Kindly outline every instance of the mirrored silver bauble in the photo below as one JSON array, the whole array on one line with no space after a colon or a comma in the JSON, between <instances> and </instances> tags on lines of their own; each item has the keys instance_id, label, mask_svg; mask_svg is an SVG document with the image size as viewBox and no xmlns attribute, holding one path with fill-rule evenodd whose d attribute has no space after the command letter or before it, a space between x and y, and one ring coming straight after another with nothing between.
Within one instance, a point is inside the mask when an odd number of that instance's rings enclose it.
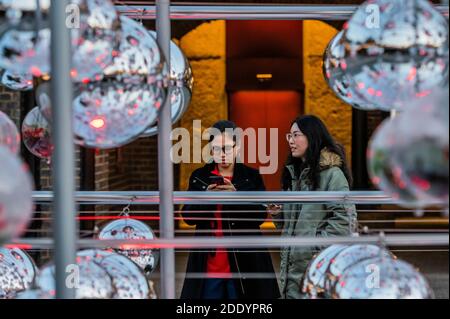
<instances>
[{"instance_id":1,"label":"mirrored silver bauble","mask_svg":"<svg viewBox=\"0 0 450 319\"><path fill-rule=\"evenodd\" d=\"M12 154L17 154L20 149L20 135L16 126L14 122L4 113L0 111L0 146L4 147L10 150Z\"/></svg>"},{"instance_id":2,"label":"mirrored silver bauble","mask_svg":"<svg viewBox=\"0 0 450 319\"><path fill-rule=\"evenodd\" d=\"M37 87L35 93L35 97L37 105L38 106L41 113L49 123L52 123L51 101L51 97L50 95L51 93L50 88L51 82L41 82Z\"/></svg>"},{"instance_id":3,"label":"mirrored silver bauble","mask_svg":"<svg viewBox=\"0 0 450 319\"><path fill-rule=\"evenodd\" d=\"M71 76L75 82L81 82L85 83L101 79L104 71L107 66L112 63L121 39L121 29L120 18L112 1L108 0L72 0L72 4L80 8L80 14L79 25L71 30L73 53L72 63L74 67L71 72Z\"/></svg>"},{"instance_id":4,"label":"mirrored silver bauble","mask_svg":"<svg viewBox=\"0 0 450 319\"><path fill-rule=\"evenodd\" d=\"M51 33L49 29L39 30L37 34L33 31L24 31L10 30L0 38L0 61L4 60L0 65L3 68L15 74L28 74L28 76L40 77L48 75L50 73L49 54L49 49Z\"/></svg>"},{"instance_id":5,"label":"mirrored silver bauble","mask_svg":"<svg viewBox=\"0 0 450 319\"><path fill-rule=\"evenodd\" d=\"M1 72L0 73L1 81L0 79L1 85L2 85L11 90L18 91L29 91L33 89L33 79L31 75L29 74L15 74L10 72L10 71L5 70Z\"/></svg>"},{"instance_id":6,"label":"mirrored silver bauble","mask_svg":"<svg viewBox=\"0 0 450 319\"><path fill-rule=\"evenodd\" d=\"M114 295L115 292L112 279L105 269L104 269L94 261L79 257L77 259L77 276L75 276L76 284L76 299L111 299ZM54 297L56 293L55 288L55 267L52 263L42 268L37 279L37 287L44 292L49 294Z\"/></svg>"},{"instance_id":7,"label":"mirrored silver bauble","mask_svg":"<svg viewBox=\"0 0 450 319\"><path fill-rule=\"evenodd\" d=\"M367 164L369 175L373 184L378 188L396 200L398 200L403 206L412 208L420 206L419 200L408 187L405 176L400 163L394 162L394 153L399 142L398 137L396 132L397 118L392 118L385 120L375 132L369 144L367 152Z\"/></svg>"},{"instance_id":8,"label":"mirrored silver bauble","mask_svg":"<svg viewBox=\"0 0 450 319\"><path fill-rule=\"evenodd\" d=\"M34 284L36 277L37 273L37 269L36 265L31 257L24 251L20 249L16 248L0 248L0 262L5 262L13 267L13 268L18 274L21 278L25 288L26 289L30 288ZM1 272L0 275L1 278Z\"/></svg>"},{"instance_id":9,"label":"mirrored silver bauble","mask_svg":"<svg viewBox=\"0 0 450 319\"><path fill-rule=\"evenodd\" d=\"M101 79L103 71L112 61L113 55L118 45L120 38L120 23L118 15L113 4L110 0L72 0L68 13L67 23L70 24L72 47L72 65L71 76L74 81L86 83L95 80ZM5 32L0 33L0 66L15 73L23 73L32 75L36 77L49 76L51 72L50 59L50 51L51 35L46 7L41 7L42 13L39 19L34 13L37 12L36 1L24 1L30 5L10 10L12 4L7 4L4 10L17 12L20 17L26 14L29 20L23 21L19 16L17 23L7 27Z\"/></svg>"},{"instance_id":10,"label":"mirrored silver bauble","mask_svg":"<svg viewBox=\"0 0 450 319\"><path fill-rule=\"evenodd\" d=\"M7 241L20 235L25 231L26 227L32 216L33 212L32 189L32 181L28 171L20 160L7 149L0 145L0 161L1 165L0 176L0 246Z\"/></svg>"},{"instance_id":11,"label":"mirrored silver bauble","mask_svg":"<svg viewBox=\"0 0 450 319\"><path fill-rule=\"evenodd\" d=\"M55 296L53 296L48 293L38 289L33 289L31 290L27 290L23 292L17 294L14 299L31 300L40 300L51 299L55 299Z\"/></svg>"},{"instance_id":12,"label":"mirrored silver bauble","mask_svg":"<svg viewBox=\"0 0 450 319\"><path fill-rule=\"evenodd\" d=\"M130 218L124 218L112 222L106 225L99 234L99 240L150 240L156 238L151 228L145 224L137 220ZM114 251L129 258L142 268L146 274L152 273L156 268L159 256L158 250L154 249L140 249L123 247Z\"/></svg>"},{"instance_id":13,"label":"mirrored silver bauble","mask_svg":"<svg viewBox=\"0 0 450 319\"><path fill-rule=\"evenodd\" d=\"M114 148L122 146L134 140L148 127L149 123L153 123L157 118L159 109L164 101L165 97L165 89L156 85L144 85L126 84L112 81L109 83L90 84L88 88L80 88L80 91L76 93L73 104L75 143L82 146L103 149Z\"/></svg>"},{"instance_id":14,"label":"mirrored silver bauble","mask_svg":"<svg viewBox=\"0 0 450 319\"><path fill-rule=\"evenodd\" d=\"M40 111L38 107L35 107L27 114L22 124L22 139L24 144L29 151L34 155L40 158L49 160L52 155L54 147L51 138L51 129L49 123Z\"/></svg>"},{"instance_id":15,"label":"mirrored silver bauble","mask_svg":"<svg viewBox=\"0 0 450 319\"><path fill-rule=\"evenodd\" d=\"M171 62L170 79L172 87L170 91L171 115L173 124L179 121L187 110L190 104L192 97L194 83L194 79L191 66L188 60L178 45L171 41L170 53L171 55ZM141 136L146 137L153 136L158 134L158 128L156 123L155 125L148 128ZM152 36L156 38L156 32L152 31L149 31Z\"/></svg>"},{"instance_id":16,"label":"mirrored silver bauble","mask_svg":"<svg viewBox=\"0 0 450 319\"><path fill-rule=\"evenodd\" d=\"M348 85L353 88L359 99L364 100L382 110L406 110L414 99L419 99L432 93L437 89L448 86L448 20L439 13L429 1L423 0L370 0L361 5L346 25L346 29L340 44L345 48L345 57L342 59L346 65L346 73L353 82Z\"/></svg>"},{"instance_id":17,"label":"mirrored silver bauble","mask_svg":"<svg viewBox=\"0 0 450 319\"><path fill-rule=\"evenodd\" d=\"M448 207L449 197L449 94L448 89L441 92L435 92L430 96L415 103L405 112L399 115L395 120L396 138L398 142L392 154L394 162L399 163L408 188L424 207L427 203L439 204Z\"/></svg>"},{"instance_id":18,"label":"mirrored silver bauble","mask_svg":"<svg viewBox=\"0 0 450 319\"><path fill-rule=\"evenodd\" d=\"M122 31L122 35L119 48L111 64L104 71L104 75L108 77L116 77L120 80L127 83L129 82L136 83L136 80L140 82L143 76L146 82L154 83L163 73L167 73L167 67L165 63L165 59L157 42L153 35L149 33L145 27L132 19L125 16L120 16ZM150 79L145 79L148 77L153 77Z\"/></svg>"},{"instance_id":19,"label":"mirrored silver bauble","mask_svg":"<svg viewBox=\"0 0 450 319\"><path fill-rule=\"evenodd\" d=\"M393 255L389 251L382 247L375 245L355 244L357 245L352 245L340 251L329 264L326 272L325 283L324 287L329 297L334 290L336 284L340 277L345 273L347 269L360 262L363 261L376 258L393 258Z\"/></svg>"},{"instance_id":20,"label":"mirrored silver bauble","mask_svg":"<svg viewBox=\"0 0 450 319\"><path fill-rule=\"evenodd\" d=\"M151 295L149 283L145 275L138 265L125 256L113 252L98 250L85 250L78 252L77 256L84 258L90 258L106 270L111 277L113 285L115 289L114 299L149 299Z\"/></svg>"},{"instance_id":21,"label":"mirrored silver bauble","mask_svg":"<svg viewBox=\"0 0 450 319\"><path fill-rule=\"evenodd\" d=\"M103 149L119 147L132 141L140 136L147 128L156 122L159 110L166 98L167 72L165 60L156 41L140 23L122 15L122 38L119 49L111 65L104 70L104 81L93 83L86 87L80 86L74 96L74 127L76 138L76 143L83 146Z\"/></svg>"},{"instance_id":22,"label":"mirrored silver bauble","mask_svg":"<svg viewBox=\"0 0 450 319\"><path fill-rule=\"evenodd\" d=\"M25 291L27 287L24 281L20 275L15 269L14 266L5 261L1 261L1 254L0 257L0 299L13 299L17 292Z\"/></svg>"},{"instance_id":23,"label":"mirrored silver bauble","mask_svg":"<svg viewBox=\"0 0 450 319\"><path fill-rule=\"evenodd\" d=\"M370 102L360 98L355 91L356 89L353 85L353 81L350 74L347 73L347 63L345 59L345 48L341 41L344 33L344 31L340 31L331 41L325 52L323 60L323 71L326 82L333 91L341 100L355 108L363 110L375 110L376 106L371 104Z\"/></svg>"},{"instance_id":24,"label":"mirrored silver bauble","mask_svg":"<svg viewBox=\"0 0 450 319\"><path fill-rule=\"evenodd\" d=\"M308 266L303 279L301 290L303 294L308 294L310 298L315 298L322 297L325 291L325 286L326 272L330 263L339 252L348 247L349 246L343 245L333 245L328 247L322 251L311 260Z\"/></svg>"},{"instance_id":25,"label":"mirrored silver bauble","mask_svg":"<svg viewBox=\"0 0 450 319\"><path fill-rule=\"evenodd\" d=\"M434 294L427 281L416 269L406 262L389 258L378 258L376 259L371 259L360 262L347 269L337 282L333 297L336 299L434 299Z\"/></svg>"},{"instance_id":26,"label":"mirrored silver bauble","mask_svg":"<svg viewBox=\"0 0 450 319\"><path fill-rule=\"evenodd\" d=\"M46 74L50 71L49 60L50 39L49 20L49 16L50 0L29 0L13 1L5 0L0 2L0 67L9 71L15 74L24 74L33 75L37 77ZM38 2L40 10L36 10Z\"/></svg>"}]
</instances>

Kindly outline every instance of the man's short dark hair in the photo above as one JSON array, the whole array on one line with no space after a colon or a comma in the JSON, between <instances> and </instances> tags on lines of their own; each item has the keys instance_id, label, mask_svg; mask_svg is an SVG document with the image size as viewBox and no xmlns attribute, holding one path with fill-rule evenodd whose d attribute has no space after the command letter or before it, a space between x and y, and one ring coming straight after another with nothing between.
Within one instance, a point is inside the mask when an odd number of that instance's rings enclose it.
<instances>
[{"instance_id":1,"label":"man's short dark hair","mask_svg":"<svg viewBox=\"0 0 450 319\"><path fill-rule=\"evenodd\" d=\"M222 120L217 122L210 128L214 128L213 129L210 136L210 141L211 143L217 134L217 130L218 131L222 134L226 132L230 132L233 133L233 139L236 143L236 136L234 132L237 128L236 124L234 122L227 120Z\"/></svg>"}]
</instances>

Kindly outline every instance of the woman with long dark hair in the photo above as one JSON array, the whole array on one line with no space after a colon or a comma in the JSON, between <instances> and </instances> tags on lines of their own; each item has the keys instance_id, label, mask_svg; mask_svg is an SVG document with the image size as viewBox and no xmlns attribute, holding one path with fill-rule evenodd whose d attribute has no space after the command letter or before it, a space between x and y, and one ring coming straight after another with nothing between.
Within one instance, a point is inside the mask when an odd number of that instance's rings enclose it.
<instances>
[{"instance_id":1,"label":"woman with long dark hair","mask_svg":"<svg viewBox=\"0 0 450 319\"><path fill-rule=\"evenodd\" d=\"M335 141L322 121L314 116L303 116L296 119L291 126L291 131L286 135L291 151L282 178L282 186L285 191L349 191L352 183L351 173L347 164L344 148ZM278 228L282 229L283 236L317 237L340 236L350 236L356 221L356 210L354 205L329 203L325 204L290 204L282 206L270 205L269 210ZM287 247L281 250L280 286L283 299L298 299L303 297L299 288L308 264L315 253L324 247Z\"/></svg>"}]
</instances>

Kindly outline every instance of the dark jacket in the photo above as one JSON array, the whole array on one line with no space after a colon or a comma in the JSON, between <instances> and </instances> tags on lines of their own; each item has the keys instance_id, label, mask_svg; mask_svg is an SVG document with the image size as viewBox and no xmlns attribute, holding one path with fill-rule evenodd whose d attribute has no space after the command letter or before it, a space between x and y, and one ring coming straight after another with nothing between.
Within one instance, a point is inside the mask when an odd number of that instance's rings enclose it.
<instances>
[{"instance_id":1,"label":"dark jacket","mask_svg":"<svg viewBox=\"0 0 450 319\"><path fill-rule=\"evenodd\" d=\"M234 279L235 285L239 298L275 299L280 297L278 285L270 254L266 249L228 249L228 256L231 272L239 274L239 278ZM222 223L224 231L224 236L244 236L249 235L253 236L262 235L259 231L247 234L237 231L242 230L259 230L267 216L265 206L257 205L223 205L222 212ZM265 191L264 183L258 171L241 164L236 164L232 181L238 192L253 191ZM217 205L185 205L182 210L182 216L186 223L196 226L196 230L211 230L210 219L214 217ZM193 172L189 182L189 191L206 191L211 173L216 168L213 162ZM187 273L200 273L206 276L208 252L192 250L189 257L187 268ZM200 299L202 295L203 285L205 278L186 278L181 296L182 299ZM269 274L271 278L245 278L246 273L262 273ZM208 232L197 232L195 236L214 236ZM202 211L207 212L199 214L194 211ZM208 220L198 220L199 217Z\"/></svg>"}]
</instances>

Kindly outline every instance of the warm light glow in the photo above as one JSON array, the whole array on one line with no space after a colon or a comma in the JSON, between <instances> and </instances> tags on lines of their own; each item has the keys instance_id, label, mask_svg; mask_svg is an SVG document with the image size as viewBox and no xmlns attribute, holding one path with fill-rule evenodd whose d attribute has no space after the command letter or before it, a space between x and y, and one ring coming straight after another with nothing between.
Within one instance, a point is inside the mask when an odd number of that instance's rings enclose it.
<instances>
[{"instance_id":1,"label":"warm light glow","mask_svg":"<svg viewBox=\"0 0 450 319\"><path fill-rule=\"evenodd\" d=\"M72 69L70 72L72 78L74 78L78 76L78 73L76 69Z\"/></svg>"},{"instance_id":2,"label":"warm light glow","mask_svg":"<svg viewBox=\"0 0 450 319\"><path fill-rule=\"evenodd\" d=\"M256 77L259 80L265 80L272 79L273 77L273 75L271 74L257 74Z\"/></svg>"},{"instance_id":3,"label":"warm light glow","mask_svg":"<svg viewBox=\"0 0 450 319\"><path fill-rule=\"evenodd\" d=\"M41 71L38 67L34 66L32 67L31 68L31 74L35 77L40 77L42 76L42 72Z\"/></svg>"},{"instance_id":4,"label":"warm light glow","mask_svg":"<svg viewBox=\"0 0 450 319\"><path fill-rule=\"evenodd\" d=\"M103 118L95 118L90 122L90 126L96 129L100 129L104 128L106 124Z\"/></svg>"}]
</instances>

